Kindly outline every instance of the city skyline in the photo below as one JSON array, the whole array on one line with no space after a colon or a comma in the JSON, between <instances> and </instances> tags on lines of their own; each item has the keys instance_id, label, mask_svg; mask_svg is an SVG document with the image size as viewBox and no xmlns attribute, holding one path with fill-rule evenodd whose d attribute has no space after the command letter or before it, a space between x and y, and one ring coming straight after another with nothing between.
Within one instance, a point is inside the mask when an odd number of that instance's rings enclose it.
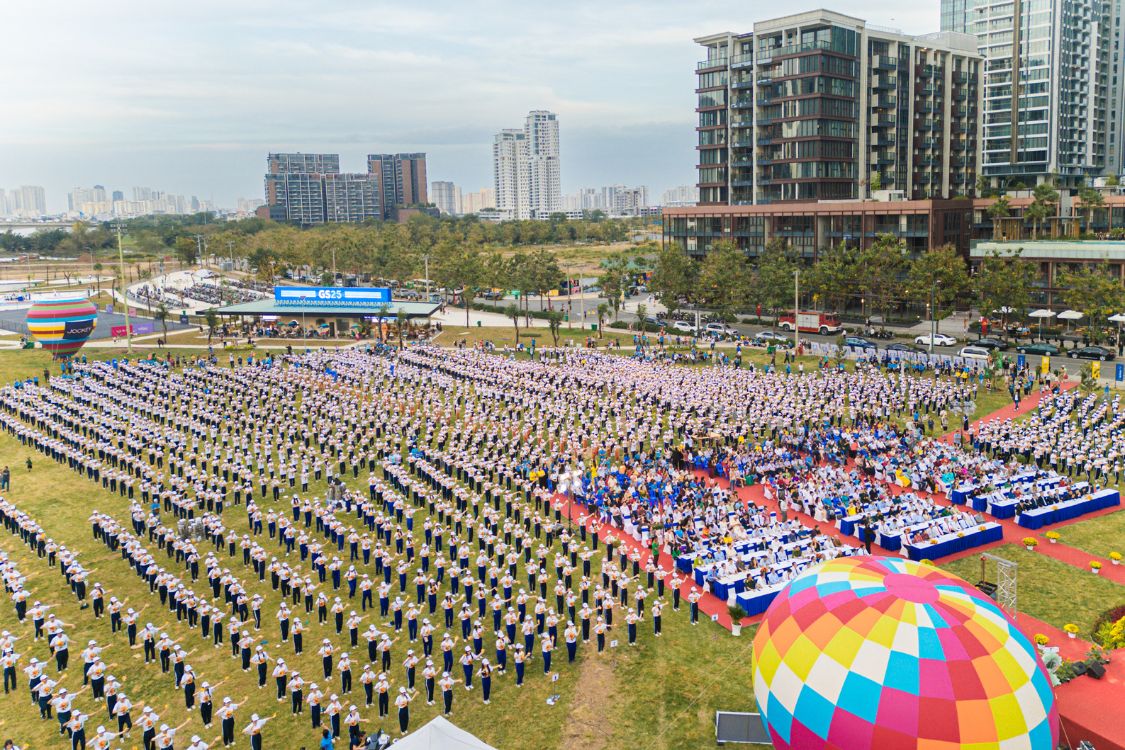
<instances>
[{"instance_id":1,"label":"city skyline","mask_svg":"<svg viewBox=\"0 0 1125 750\"><path fill-rule=\"evenodd\" d=\"M158 185L227 207L260 193L261 155L269 151L334 152L350 163L376 152L426 151L430 160L429 177L475 189L491 185L491 141L496 131L519 121L531 109L550 109L565 123L562 192L599 184L645 184L654 196L694 179L692 68L698 54L692 36L744 28L771 13L726 2L704 2L688 6L667 2L612 6L590 3L541 8L508 2L493 2L487 14L449 3L423 8L391 3L368 9L332 2L310 6L294 3L221 5L209 0L188 8L150 6L123 0L97 6L68 6L63 14L50 2L5 8L5 17L13 27L51 26L57 44L43 45L26 38L14 38L10 53L24 72L5 91L5 120L0 125L0 185L44 185L50 213L66 209L66 193L76 185ZM938 2L906 9L885 0L861 5L853 0L832 6L915 34L935 30L938 24Z\"/></svg>"}]
</instances>

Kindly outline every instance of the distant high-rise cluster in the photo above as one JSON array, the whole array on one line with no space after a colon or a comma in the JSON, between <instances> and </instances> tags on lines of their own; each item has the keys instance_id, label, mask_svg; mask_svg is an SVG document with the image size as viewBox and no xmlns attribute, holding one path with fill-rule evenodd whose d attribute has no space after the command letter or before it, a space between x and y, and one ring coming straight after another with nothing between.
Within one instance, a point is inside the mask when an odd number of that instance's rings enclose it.
<instances>
[{"instance_id":1,"label":"distant high-rise cluster","mask_svg":"<svg viewBox=\"0 0 1125 750\"><path fill-rule=\"evenodd\" d=\"M265 177L265 206L271 219L306 226L334 223L354 223L372 219L390 219L395 209L427 204L426 171L425 153L384 154L368 155L366 173L341 173L339 154L270 153L267 159L267 173Z\"/></svg>"},{"instance_id":2,"label":"distant high-rise cluster","mask_svg":"<svg viewBox=\"0 0 1125 750\"><path fill-rule=\"evenodd\" d=\"M133 187L131 192L132 200L127 200L123 190L108 191L102 184L89 187L75 187L68 195L67 215L72 218L91 219L125 218L149 215L168 214L188 214L215 210L209 201L201 200L196 196L187 197L179 194L173 194L147 187Z\"/></svg>"},{"instance_id":3,"label":"distant high-rise cluster","mask_svg":"<svg viewBox=\"0 0 1125 750\"><path fill-rule=\"evenodd\" d=\"M585 212L600 211L611 216L641 216L649 206L648 188L644 186L628 187L624 185L613 185L599 188L582 188L575 192L564 197L564 209L568 216L577 216Z\"/></svg>"},{"instance_id":4,"label":"distant high-rise cluster","mask_svg":"<svg viewBox=\"0 0 1125 750\"><path fill-rule=\"evenodd\" d=\"M44 187L25 185L10 190L0 189L0 218L39 218L47 213Z\"/></svg>"},{"instance_id":5,"label":"distant high-rise cluster","mask_svg":"<svg viewBox=\"0 0 1125 750\"><path fill-rule=\"evenodd\" d=\"M545 218L563 210L561 191L559 132L557 116L549 111L536 110L529 113L522 129L505 129L496 134L493 145L493 161L496 207L502 218L519 219Z\"/></svg>"}]
</instances>

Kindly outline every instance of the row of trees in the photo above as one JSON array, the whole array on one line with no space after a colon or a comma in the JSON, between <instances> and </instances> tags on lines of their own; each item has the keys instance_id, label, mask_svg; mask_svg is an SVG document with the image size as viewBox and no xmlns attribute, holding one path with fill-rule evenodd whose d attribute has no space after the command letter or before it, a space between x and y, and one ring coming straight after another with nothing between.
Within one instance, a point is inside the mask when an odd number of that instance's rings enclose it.
<instances>
[{"instance_id":1,"label":"row of trees","mask_svg":"<svg viewBox=\"0 0 1125 750\"><path fill-rule=\"evenodd\" d=\"M1035 266L1021 260L1019 254L987 257L972 277L963 259L953 246L938 246L911 259L904 242L890 235L880 235L866 250L840 243L821 252L816 263L808 266L793 247L778 239L770 242L758 258L751 260L731 242L717 242L701 262L691 258L679 248L671 245L657 254L650 286L670 312L691 304L713 308L728 318L761 305L766 312L792 309L796 271L801 270L800 285L803 301L819 309L841 311L858 303L866 314L886 316L904 303L929 306L932 294L938 316L948 315L960 301L987 311L1010 309L1013 314L1027 310L1036 274ZM1088 269L1068 284L1076 297L1091 294L1091 288L1107 293L1103 284L1091 285L1085 275L1098 275Z\"/></svg>"}]
</instances>

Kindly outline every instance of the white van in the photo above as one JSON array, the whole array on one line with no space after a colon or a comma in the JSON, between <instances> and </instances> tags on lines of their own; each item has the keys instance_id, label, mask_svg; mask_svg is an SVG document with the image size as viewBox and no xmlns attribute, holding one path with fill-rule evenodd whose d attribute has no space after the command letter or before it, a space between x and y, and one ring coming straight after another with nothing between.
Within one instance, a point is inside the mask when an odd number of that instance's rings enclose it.
<instances>
[{"instance_id":1,"label":"white van","mask_svg":"<svg viewBox=\"0 0 1125 750\"><path fill-rule=\"evenodd\" d=\"M958 356L959 356L965 359L976 360L982 360L987 361L990 356L989 350L980 347L966 346L959 349Z\"/></svg>"}]
</instances>

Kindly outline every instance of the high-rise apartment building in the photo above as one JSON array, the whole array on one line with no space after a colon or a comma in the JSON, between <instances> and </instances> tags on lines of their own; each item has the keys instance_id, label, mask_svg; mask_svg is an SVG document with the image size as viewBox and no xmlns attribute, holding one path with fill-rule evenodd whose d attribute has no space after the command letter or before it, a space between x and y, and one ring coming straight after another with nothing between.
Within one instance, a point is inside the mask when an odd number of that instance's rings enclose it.
<instances>
[{"instance_id":1,"label":"high-rise apartment building","mask_svg":"<svg viewBox=\"0 0 1125 750\"><path fill-rule=\"evenodd\" d=\"M265 200L271 219L306 226L340 222L359 222L369 219L382 218L379 184L374 175L362 173L340 173L339 155L333 154L270 153L267 158L267 173L265 177Z\"/></svg>"},{"instance_id":2,"label":"high-rise apartment building","mask_svg":"<svg viewBox=\"0 0 1125 750\"><path fill-rule=\"evenodd\" d=\"M461 189L451 181L432 181L430 189L430 198L441 214L454 216L462 214L462 198Z\"/></svg>"},{"instance_id":3,"label":"high-rise apartment building","mask_svg":"<svg viewBox=\"0 0 1125 750\"><path fill-rule=\"evenodd\" d=\"M696 39L706 50L706 59L697 64L698 181L700 205L736 205L780 202L857 199L883 189L908 198L946 197L973 192L978 171L982 60L973 37L952 32L915 36L870 27L862 20L823 9L756 23L752 32L716 34Z\"/></svg>"},{"instance_id":4,"label":"high-rise apartment building","mask_svg":"<svg viewBox=\"0 0 1125 750\"><path fill-rule=\"evenodd\" d=\"M383 218L391 218L392 211L397 207L423 205L429 202L427 194L426 159L425 153L402 153L398 154L373 154L367 156L368 171L376 180L380 187L383 214Z\"/></svg>"},{"instance_id":5,"label":"high-rise apartment building","mask_svg":"<svg viewBox=\"0 0 1125 750\"><path fill-rule=\"evenodd\" d=\"M695 205L699 199L699 190L697 186L689 185L682 185L664 191L661 200L662 205L675 207L682 206Z\"/></svg>"},{"instance_id":6,"label":"high-rise apartment building","mask_svg":"<svg viewBox=\"0 0 1125 750\"><path fill-rule=\"evenodd\" d=\"M1125 86L1121 69L1123 0L941 0L942 28L972 32L985 61L982 174L996 187L1008 187L1016 183L1030 185L1052 178L1062 187L1073 187L1089 176L1122 172L1122 139Z\"/></svg>"},{"instance_id":7,"label":"high-rise apartment building","mask_svg":"<svg viewBox=\"0 0 1125 750\"><path fill-rule=\"evenodd\" d=\"M551 214L562 210L559 130L557 116L549 111L536 110L529 113L522 129L505 129L495 135L493 147L493 159L496 208L509 218L518 219L546 218Z\"/></svg>"},{"instance_id":8,"label":"high-rise apartment building","mask_svg":"<svg viewBox=\"0 0 1125 750\"><path fill-rule=\"evenodd\" d=\"M496 206L496 196L493 188L482 188L481 190L467 193L462 193L461 200L462 213L466 215L479 213L486 209L494 209Z\"/></svg>"}]
</instances>

